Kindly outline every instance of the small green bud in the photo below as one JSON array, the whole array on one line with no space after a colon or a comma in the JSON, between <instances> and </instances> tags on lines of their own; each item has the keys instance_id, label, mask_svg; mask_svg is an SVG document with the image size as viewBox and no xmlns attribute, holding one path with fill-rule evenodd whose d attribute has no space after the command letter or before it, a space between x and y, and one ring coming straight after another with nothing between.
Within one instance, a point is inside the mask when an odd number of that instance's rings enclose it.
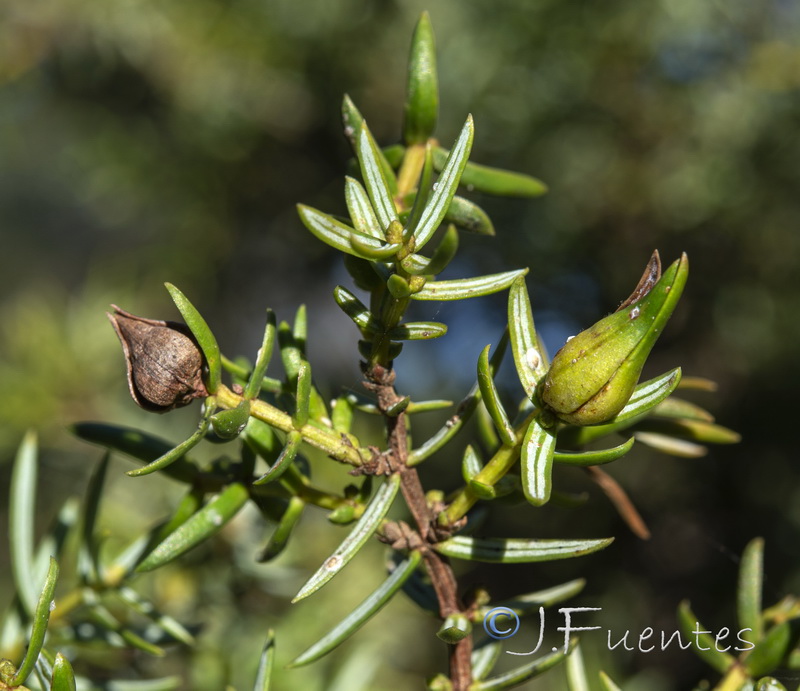
<instances>
[{"instance_id":1,"label":"small green bud","mask_svg":"<svg viewBox=\"0 0 800 691\"><path fill-rule=\"evenodd\" d=\"M446 618L436 635L440 639L449 644L453 644L457 643L471 633L472 627L471 623L466 615L462 613L458 613L450 615Z\"/></svg>"},{"instance_id":2,"label":"small green bud","mask_svg":"<svg viewBox=\"0 0 800 691\"><path fill-rule=\"evenodd\" d=\"M561 420L575 425L591 425L603 423L617 415L627 403L637 384L647 356L672 313L683 290L688 274L688 257L684 254L661 276L659 255L655 251L635 291L615 312L568 341L557 353L546 376L538 388L538 395L542 403Z\"/></svg>"}]
</instances>

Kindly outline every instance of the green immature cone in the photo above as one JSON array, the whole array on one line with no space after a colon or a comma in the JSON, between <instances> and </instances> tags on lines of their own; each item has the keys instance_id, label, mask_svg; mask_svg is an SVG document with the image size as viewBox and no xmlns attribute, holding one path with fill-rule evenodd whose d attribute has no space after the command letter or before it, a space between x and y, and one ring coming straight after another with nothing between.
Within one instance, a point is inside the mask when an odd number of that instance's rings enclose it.
<instances>
[{"instance_id":1,"label":"green immature cone","mask_svg":"<svg viewBox=\"0 0 800 691\"><path fill-rule=\"evenodd\" d=\"M606 317L567 342L556 355L548 372L538 390L539 397L543 404L563 421L577 425L593 425L608 421L620 412L629 400L637 384L646 359L672 313L682 293L688 274L688 257L684 254L661 276L658 252L654 252L642 278L634 292L616 312Z\"/></svg>"}]
</instances>

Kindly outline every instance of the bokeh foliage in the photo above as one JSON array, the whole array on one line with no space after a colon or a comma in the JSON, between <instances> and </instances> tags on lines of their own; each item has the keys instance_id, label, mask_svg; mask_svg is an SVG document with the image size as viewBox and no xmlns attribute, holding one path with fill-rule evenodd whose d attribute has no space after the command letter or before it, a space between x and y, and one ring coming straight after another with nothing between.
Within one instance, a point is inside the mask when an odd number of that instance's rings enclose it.
<instances>
[{"instance_id":1,"label":"bokeh foliage","mask_svg":"<svg viewBox=\"0 0 800 691\"><path fill-rule=\"evenodd\" d=\"M463 244L474 273L530 264L537 320L552 348L616 306L654 246L670 257L685 249L692 258L693 276L667 338L678 342L685 373L699 372L721 382L718 418L745 434L742 446L686 462L640 455L617 471L651 524L650 543L622 539L615 557L600 557L591 579L607 613L622 611L634 591L641 603L619 626L671 624L675 602L689 596L701 617L727 624L734 591L719 590L719 572L736 573L733 555L755 534L767 538L767 581L776 594L800 590L796 556L800 518L792 428L799 374L796 356L800 289L795 279L800 145L800 8L792 2L566 2L509 0L499 3L441 1L430 7L437 32L443 111L439 132L451 142L469 109L478 129L472 159L532 173L548 182L552 193L535 203L482 200L505 241L489 247L482 238ZM65 422L93 417L120 420L126 406L117 345L102 313L112 300L152 315L169 309L159 286L168 279L198 297L229 352L250 351L259 339L264 301L285 317L303 300L327 332L325 358L331 390L358 382L352 332L315 281L328 286L337 260L301 229L293 208L299 199L329 210L341 205L341 175L348 152L336 118L342 92L350 91L383 142L398 138L407 36L423 5L418 2L258 2L254 0L148 3L8 0L0 9L0 266L5 282L0 298L0 441L4 460L30 425L44 431L57 483L70 474L61 467ZM479 332L462 346L472 362L497 331L492 311L503 307L489 301L464 319L463 333ZM411 368L434 390L464 382L446 360ZM650 675L647 688L666 688L676 661L645 656L631 663ZM655 354L652 375L675 365L678 358L666 340ZM593 520L622 531L611 510L595 501ZM171 421L164 434L176 440L186 435ZM242 637L261 625L257 620L241 624ZM84 473L84 466L67 458L69 472ZM563 531L565 514L549 519ZM691 661L678 658L691 680Z\"/></svg>"}]
</instances>

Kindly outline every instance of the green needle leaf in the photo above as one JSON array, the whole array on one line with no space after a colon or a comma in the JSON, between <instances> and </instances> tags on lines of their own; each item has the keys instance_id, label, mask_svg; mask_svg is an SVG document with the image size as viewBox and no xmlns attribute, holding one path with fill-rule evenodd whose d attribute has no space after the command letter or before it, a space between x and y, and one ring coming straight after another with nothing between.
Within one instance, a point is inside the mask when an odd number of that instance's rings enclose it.
<instances>
[{"instance_id":1,"label":"green needle leaf","mask_svg":"<svg viewBox=\"0 0 800 691\"><path fill-rule=\"evenodd\" d=\"M573 597L583 590L586 583L585 579L576 579L565 583L545 589L518 596L510 599L501 601L479 608L475 615L475 621L482 621L493 608L500 607L507 607L520 617L537 611L539 607L548 607Z\"/></svg>"},{"instance_id":2,"label":"green needle leaf","mask_svg":"<svg viewBox=\"0 0 800 691\"><path fill-rule=\"evenodd\" d=\"M589 691L589 685L587 677L583 658L579 644L577 644L567 657L566 664L566 670L567 682L569 691Z\"/></svg>"},{"instance_id":3,"label":"green needle leaf","mask_svg":"<svg viewBox=\"0 0 800 691\"><path fill-rule=\"evenodd\" d=\"M428 12L423 12L416 26L412 41L408 69L408 91L405 104L404 141L409 145L424 143L434 133L438 116L438 84L434 36Z\"/></svg>"},{"instance_id":4,"label":"green needle leaf","mask_svg":"<svg viewBox=\"0 0 800 691\"><path fill-rule=\"evenodd\" d=\"M238 513L248 499L248 491L243 485L236 483L227 487L181 525L157 546L139 565L136 570L142 572L153 570L171 561L215 534Z\"/></svg>"},{"instance_id":5,"label":"green needle leaf","mask_svg":"<svg viewBox=\"0 0 800 691\"><path fill-rule=\"evenodd\" d=\"M365 256L365 251L387 258L394 254L401 248L400 244L389 245L373 237L363 234L329 215L310 207L298 203L297 208L301 220L308 230L320 240L342 252L366 259L373 259L375 256ZM353 238L358 243L358 247L353 245Z\"/></svg>"},{"instance_id":6,"label":"green needle leaf","mask_svg":"<svg viewBox=\"0 0 800 691\"><path fill-rule=\"evenodd\" d=\"M124 626L99 600L95 592L85 588L83 595L89 619L97 625L115 634L130 646L155 656L162 657L166 654L164 649L146 640L141 636ZM118 641L112 641L113 646L122 647Z\"/></svg>"},{"instance_id":7,"label":"green needle leaf","mask_svg":"<svg viewBox=\"0 0 800 691\"><path fill-rule=\"evenodd\" d=\"M75 435L84 440L117 451L124 453L138 460L152 462L169 453L174 449L172 443L132 428L101 423L84 422L72 425L72 430ZM192 484L199 474L199 470L188 458L180 458L165 470L165 474L183 483Z\"/></svg>"},{"instance_id":8,"label":"green needle leaf","mask_svg":"<svg viewBox=\"0 0 800 691\"><path fill-rule=\"evenodd\" d=\"M682 601L678 609L678 619L680 627L685 636L690 639L694 638L696 642L692 647L693 651L703 660L721 674L725 673L731 666L737 664L736 659L731 655L718 649L715 642L715 638L709 633L701 633L707 629L698 620L687 601Z\"/></svg>"},{"instance_id":9,"label":"green needle leaf","mask_svg":"<svg viewBox=\"0 0 800 691\"><path fill-rule=\"evenodd\" d=\"M134 611L154 622L158 627L176 640L188 645L192 645L196 642L194 636L188 631L181 624L171 617L163 614L148 600L128 586L123 586L113 591L117 597Z\"/></svg>"},{"instance_id":10,"label":"green needle leaf","mask_svg":"<svg viewBox=\"0 0 800 691\"><path fill-rule=\"evenodd\" d=\"M744 665L750 675L756 678L774 671L780 666L781 662L789 651L789 647L792 639L792 632L790 623L785 621L771 628L761 640L755 644L755 648L751 650L744 660Z\"/></svg>"},{"instance_id":11,"label":"green needle leaf","mask_svg":"<svg viewBox=\"0 0 800 691\"><path fill-rule=\"evenodd\" d=\"M447 325L437 322L408 322L399 325L388 332L388 337L393 340L422 340L438 338L447 334Z\"/></svg>"},{"instance_id":12,"label":"green needle leaf","mask_svg":"<svg viewBox=\"0 0 800 691\"><path fill-rule=\"evenodd\" d=\"M462 476L465 482L469 482L482 470L483 465L476 451L471 445L467 445L462 460Z\"/></svg>"},{"instance_id":13,"label":"green needle leaf","mask_svg":"<svg viewBox=\"0 0 800 691\"><path fill-rule=\"evenodd\" d=\"M35 493L37 478L37 439L34 432L30 431L25 435L16 456L11 478L9 516L9 536L11 556L11 568L18 598L28 617L33 614L37 601L34 572L34 535Z\"/></svg>"},{"instance_id":14,"label":"green needle leaf","mask_svg":"<svg viewBox=\"0 0 800 691\"><path fill-rule=\"evenodd\" d=\"M428 282L421 291L411 295L412 299L419 300L458 300L488 295L506 289L513 283L515 279L526 274L528 269L512 271L464 279Z\"/></svg>"},{"instance_id":15,"label":"green needle leaf","mask_svg":"<svg viewBox=\"0 0 800 691\"><path fill-rule=\"evenodd\" d=\"M258 561L263 562L270 561L279 555L283 550L287 544L291 533L301 517L306 504L301 498L294 496L290 500L288 505L276 529L264 550L259 556Z\"/></svg>"},{"instance_id":16,"label":"green needle leaf","mask_svg":"<svg viewBox=\"0 0 800 691\"><path fill-rule=\"evenodd\" d=\"M348 176L345 180L345 197L350 217L354 227L359 232L383 242L385 238L384 230L381 226L373 209L367 193L357 180Z\"/></svg>"},{"instance_id":17,"label":"green needle leaf","mask_svg":"<svg viewBox=\"0 0 800 691\"><path fill-rule=\"evenodd\" d=\"M535 329L530 300L524 278L520 277L513 282L509 290L508 309L508 322L513 356L519 379L527 397L531 398L539 381L547 371L547 363Z\"/></svg>"},{"instance_id":18,"label":"green needle leaf","mask_svg":"<svg viewBox=\"0 0 800 691\"><path fill-rule=\"evenodd\" d=\"M415 466L428 458L442 448L460 431L476 410L481 399L477 381L462 401L458 405L456 415L448 419L446 423L430 438L421 446L411 451L408 462L408 466ZM508 332L505 331L499 342L491 360L492 372L496 372L501 362L508 344Z\"/></svg>"},{"instance_id":19,"label":"green needle leaf","mask_svg":"<svg viewBox=\"0 0 800 691\"><path fill-rule=\"evenodd\" d=\"M198 445L205 435L208 430L211 420L211 414L214 409L214 405L206 405L203 416L196 431L187 439L176 447L170 449L150 463L140 468L126 472L129 477L138 477L150 474L166 467L181 459L193 448Z\"/></svg>"},{"instance_id":20,"label":"green needle leaf","mask_svg":"<svg viewBox=\"0 0 800 691\"><path fill-rule=\"evenodd\" d=\"M612 543L614 538L574 540L487 538L456 536L433 546L435 549L446 556L453 558L492 563L521 563L550 561L580 556L600 550Z\"/></svg>"},{"instance_id":21,"label":"green needle leaf","mask_svg":"<svg viewBox=\"0 0 800 691\"><path fill-rule=\"evenodd\" d=\"M254 691L269 691L272 671L274 665L275 647L275 640L274 631L269 629L266 640L259 658L259 663L254 687Z\"/></svg>"},{"instance_id":22,"label":"green needle leaf","mask_svg":"<svg viewBox=\"0 0 800 691\"><path fill-rule=\"evenodd\" d=\"M33 612L33 622L29 644L24 657L15 675L10 684L12 688L23 684L33 670L42 648L47 630L50 614L53 607L53 598L59 571L59 566L55 559L51 557L50 564L43 588Z\"/></svg>"},{"instance_id":23,"label":"green needle leaf","mask_svg":"<svg viewBox=\"0 0 800 691\"><path fill-rule=\"evenodd\" d=\"M70 663L61 653L57 653L53 667L53 672L50 687L50 691L76 691L76 686L74 672Z\"/></svg>"},{"instance_id":24,"label":"green needle leaf","mask_svg":"<svg viewBox=\"0 0 800 691\"><path fill-rule=\"evenodd\" d=\"M614 461L625 455L631 448L636 440L632 437L622 444L612 448L595 451L579 452L562 452L556 451L554 454L554 461L560 463L582 466L599 465Z\"/></svg>"},{"instance_id":25,"label":"green needle leaf","mask_svg":"<svg viewBox=\"0 0 800 691\"><path fill-rule=\"evenodd\" d=\"M267 309L267 321L261 347L258 351L255 365L245 388L244 395L245 399L252 399L258 397L272 354L276 336L276 318L274 313L271 309Z\"/></svg>"},{"instance_id":26,"label":"green needle leaf","mask_svg":"<svg viewBox=\"0 0 800 691\"><path fill-rule=\"evenodd\" d=\"M470 114L467 119L464 126L436 183L428 203L422 213L414 233L415 243L415 249L419 251L430 240L444 218L448 208L457 188L465 165L470 154L474 132L473 120Z\"/></svg>"},{"instance_id":27,"label":"green needle leaf","mask_svg":"<svg viewBox=\"0 0 800 691\"><path fill-rule=\"evenodd\" d=\"M258 485L266 484L280 477L292 464L297 454L299 447L303 440L302 435L298 430L292 430L287 436L285 445L279 456L275 462L266 473L256 480L253 484Z\"/></svg>"},{"instance_id":28,"label":"green needle leaf","mask_svg":"<svg viewBox=\"0 0 800 691\"><path fill-rule=\"evenodd\" d=\"M401 145L394 145L378 151L380 165L392 196L397 195L397 181L393 166L399 166L406 149ZM357 137L361 130L364 119L347 94L346 94L343 99L342 110L343 122L345 126L344 132L354 150L357 151Z\"/></svg>"},{"instance_id":29,"label":"green needle leaf","mask_svg":"<svg viewBox=\"0 0 800 691\"><path fill-rule=\"evenodd\" d=\"M633 431L633 437L639 442L644 445L662 452L679 457L688 458L698 458L707 455L707 448L696 443L653 432L637 431Z\"/></svg>"},{"instance_id":30,"label":"green needle leaf","mask_svg":"<svg viewBox=\"0 0 800 691\"><path fill-rule=\"evenodd\" d=\"M741 439L741 435L734 431L719 425L705 421L685 419L664 419L651 417L636 424L633 429L638 432L651 432L680 439L702 443L713 444L727 444L738 443Z\"/></svg>"},{"instance_id":31,"label":"green needle leaf","mask_svg":"<svg viewBox=\"0 0 800 691\"><path fill-rule=\"evenodd\" d=\"M299 667L310 663L322 657L342 643L388 603L392 597L417 568L421 560L421 554L417 551L412 551L407 559L400 563L382 585L357 606L348 616L321 639L292 662L288 667Z\"/></svg>"},{"instance_id":32,"label":"green needle leaf","mask_svg":"<svg viewBox=\"0 0 800 691\"><path fill-rule=\"evenodd\" d=\"M556 439L553 429L543 428L537 416L531 423L526 431L521 449L521 478L525 495L529 502L535 506L541 506L548 502L550 498L552 485L552 468Z\"/></svg>"},{"instance_id":33,"label":"green needle leaf","mask_svg":"<svg viewBox=\"0 0 800 691\"><path fill-rule=\"evenodd\" d=\"M764 542L763 538L755 538L749 542L744 551L740 565L739 578L737 594L737 612L740 629L750 628L752 632L752 640L757 643L763 639L762 603L763 571L763 556Z\"/></svg>"},{"instance_id":34,"label":"green needle leaf","mask_svg":"<svg viewBox=\"0 0 800 691\"><path fill-rule=\"evenodd\" d=\"M662 401L676 389L681 379L681 367L676 367L675 369L640 384L636 388L624 408L611 420L611 424L618 422L625 422L648 412Z\"/></svg>"},{"instance_id":35,"label":"green needle leaf","mask_svg":"<svg viewBox=\"0 0 800 691\"><path fill-rule=\"evenodd\" d=\"M296 395L296 408L295 413L292 418L293 426L298 430L308 423L309 417L309 406L310 402L312 381L311 376L311 365L305 360L301 362L298 373Z\"/></svg>"},{"instance_id":36,"label":"green needle leaf","mask_svg":"<svg viewBox=\"0 0 800 691\"><path fill-rule=\"evenodd\" d=\"M221 382L221 359L219 347L213 334L205 321L198 311L180 290L170 283L164 283L174 302L193 334L204 355L208 369L208 379L207 388L209 393L214 394L218 389Z\"/></svg>"},{"instance_id":37,"label":"green needle leaf","mask_svg":"<svg viewBox=\"0 0 800 691\"><path fill-rule=\"evenodd\" d=\"M491 346L487 345L483 350L479 358L477 366L477 378L483 401L500 436L502 442L509 446L513 446L516 442L516 434L503 407L493 378L493 374L489 359L489 351Z\"/></svg>"},{"instance_id":38,"label":"green needle leaf","mask_svg":"<svg viewBox=\"0 0 800 691\"><path fill-rule=\"evenodd\" d=\"M626 405L614 418L607 423L596 425L580 427L569 427L559 432L560 439L571 446L581 446L589 442L630 427L636 422L639 417L646 414L667 397L677 388L681 380L681 368L675 368L660 376L639 384Z\"/></svg>"},{"instance_id":39,"label":"green needle leaf","mask_svg":"<svg viewBox=\"0 0 800 691\"><path fill-rule=\"evenodd\" d=\"M416 193L414 197L413 205L406 224L407 234L412 236L418 227L419 222L426 207L432 191L433 163L431 144L427 144L425 148L425 155Z\"/></svg>"},{"instance_id":40,"label":"green needle leaf","mask_svg":"<svg viewBox=\"0 0 800 691\"><path fill-rule=\"evenodd\" d=\"M621 691L620 687L602 670L599 673L600 681L602 685L604 691Z\"/></svg>"},{"instance_id":41,"label":"green needle leaf","mask_svg":"<svg viewBox=\"0 0 800 691\"><path fill-rule=\"evenodd\" d=\"M695 420L709 422L714 422L714 416L703 408L693 403L672 396L660 403L653 409L652 414L660 417Z\"/></svg>"},{"instance_id":42,"label":"green needle leaf","mask_svg":"<svg viewBox=\"0 0 800 691\"><path fill-rule=\"evenodd\" d=\"M466 231L480 235L491 236L495 236L495 230L491 220L484 210L474 203L464 198L458 196L454 196L451 201L444 218L445 222L451 223Z\"/></svg>"},{"instance_id":43,"label":"green needle leaf","mask_svg":"<svg viewBox=\"0 0 800 691\"><path fill-rule=\"evenodd\" d=\"M345 394L333 400L332 404L331 419L332 425L334 430L340 433L349 433L352 426L354 406L352 401Z\"/></svg>"},{"instance_id":44,"label":"green needle leaf","mask_svg":"<svg viewBox=\"0 0 800 691\"><path fill-rule=\"evenodd\" d=\"M365 122L362 122L356 141L356 152L366 189L381 228L385 232L391 222L398 220L397 214L393 199L393 195L388 184L381 162L382 155L374 139Z\"/></svg>"},{"instance_id":45,"label":"green needle leaf","mask_svg":"<svg viewBox=\"0 0 800 691\"><path fill-rule=\"evenodd\" d=\"M369 309L353 294L344 287L337 285L334 291L334 298L337 304L365 335L369 335L377 330L377 326Z\"/></svg>"},{"instance_id":46,"label":"green needle leaf","mask_svg":"<svg viewBox=\"0 0 800 691\"><path fill-rule=\"evenodd\" d=\"M505 673L471 685L469 691L485 691L497 689L507 689L512 688L540 675L566 659L567 654L561 649L557 651L537 659L525 665ZM575 640L570 640L570 651L575 644Z\"/></svg>"},{"instance_id":47,"label":"green needle leaf","mask_svg":"<svg viewBox=\"0 0 800 691\"><path fill-rule=\"evenodd\" d=\"M461 184L475 190L495 195L507 197L533 197L540 196L547 192L547 187L544 183L537 179L525 174L504 170L469 162L465 167L461 177ZM437 171L443 170L450 152L440 147L434 147L434 166Z\"/></svg>"},{"instance_id":48,"label":"green needle leaf","mask_svg":"<svg viewBox=\"0 0 800 691\"><path fill-rule=\"evenodd\" d=\"M481 681L490 673L497 663L502 653L501 641L490 639L484 639L480 644L476 645L473 651L471 660L472 668L472 676L474 681Z\"/></svg>"},{"instance_id":49,"label":"green needle leaf","mask_svg":"<svg viewBox=\"0 0 800 691\"><path fill-rule=\"evenodd\" d=\"M98 550L98 546L95 534L96 523L103 494L103 488L110 455L110 451L106 453L91 477L83 505L82 528L82 539L79 562L82 574L91 583L96 582L101 572Z\"/></svg>"},{"instance_id":50,"label":"green needle leaf","mask_svg":"<svg viewBox=\"0 0 800 691\"><path fill-rule=\"evenodd\" d=\"M378 527L389 510L395 498L400 485L400 474L391 475L376 493L373 499L347 537L334 552L305 584L291 602L296 602L305 598L317 591L343 569L346 564L357 554Z\"/></svg>"}]
</instances>

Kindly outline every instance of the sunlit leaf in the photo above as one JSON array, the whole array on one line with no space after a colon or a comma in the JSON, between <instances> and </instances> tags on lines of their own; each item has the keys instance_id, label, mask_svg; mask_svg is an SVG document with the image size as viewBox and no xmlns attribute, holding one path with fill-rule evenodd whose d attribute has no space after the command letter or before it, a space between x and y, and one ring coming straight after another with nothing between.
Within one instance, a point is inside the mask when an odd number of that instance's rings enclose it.
<instances>
[{"instance_id":1,"label":"sunlit leaf","mask_svg":"<svg viewBox=\"0 0 800 691\"><path fill-rule=\"evenodd\" d=\"M421 340L432 339L444 336L447 332L447 325L437 322L407 322L399 325L388 332L387 336L393 340Z\"/></svg>"},{"instance_id":2,"label":"sunlit leaf","mask_svg":"<svg viewBox=\"0 0 800 691\"><path fill-rule=\"evenodd\" d=\"M566 660L566 668L567 684L569 691L589 691L590 688L586 673L584 661L579 643L571 651Z\"/></svg>"},{"instance_id":3,"label":"sunlit leaf","mask_svg":"<svg viewBox=\"0 0 800 691\"><path fill-rule=\"evenodd\" d=\"M34 519L36 508L35 496L37 479L37 437L32 431L26 434L17 452L11 477L9 505L9 540L11 556L11 569L17 594L27 615L33 615L37 603L36 582L33 571L34 565Z\"/></svg>"},{"instance_id":4,"label":"sunlit leaf","mask_svg":"<svg viewBox=\"0 0 800 691\"><path fill-rule=\"evenodd\" d=\"M31 635L26 652L10 684L12 688L23 684L33 670L43 645L53 604L54 593L59 573L59 566L55 559L51 557L49 569L44 584L33 611Z\"/></svg>"},{"instance_id":5,"label":"sunlit leaf","mask_svg":"<svg viewBox=\"0 0 800 691\"><path fill-rule=\"evenodd\" d=\"M296 456L300 445L303 439L300 432L294 430L288 433L284 447L277 459L270 469L254 482L255 485L262 485L275 480L283 474L292 464Z\"/></svg>"},{"instance_id":6,"label":"sunlit leaf","mask_svg":"<svg viewBox=\"0 0 800 691\"><path fill-rule=\"evenodd\" d=\"M298 203L297 209L301 220L308 230L319 239L338 250L355 256L369 259L373 257L367 257L352 244L351 239L356 237L360 248L365 248L387 257L391 256L399 250L401 245L389 245L373 237L363 234L329 215L310 207Z\"/></svg>"},{"instance_id":7,"label":"sunlit leaf","mask_svg":"<svg viewBox=\"0 0 800 691\"><path fill-rule=\"evenodd\" d=\"M429 281L422 290L412 295L412 299L419 300L458 300L488 295L508 288L515 279L526 274L528 269L524 269L471 278L440 281Z\"/></svg>"},{"instance_id":8,"label":"sunlit leaf","mask_svg":"<svg viewBox=\"0 0 800 691\"><path fill-rule=\"evenodd\" d=\"M612 448L600 450L580 452L562 452L556 451L554 454L554 461L563 464L584 466L593 465L598 465L614 461L625 455L631 448L635 442L635 438L631 438L622 444Z\"/></svg>"},{"instance_id":9,"label":"sunlit leaf","mask_svg":"<svg viewBox=\"0 0 800 691\"><path fill-rule=\"evenodd\" d=\"M52 680L50 686L50 691L76 691L76 686L74 672L70 663L61 653L57 653L53 666Z\"/></svg>"},{"instance_id":10,"label":"sunlit leaf","mask_svg":"<svg viewBox=\"0 0 800 691\"><path fill-rule=\"evenodd\" d=\"M547 187L544 183L537 179L525 174L504 170L469 162L466 166L461 177L461 184L468 188L495 195L509 197L534 197L539 196L547 192ZM446 149L437 146L434 150L434 165L437 170L442 170L446 163L449 153Z\"/></svg>"},{"instance_id":11,"label":"sunlit leaf","mask_svg":"<svg viewBox=\"0 0 800 691\"><path fill-rule=\"evenodd\" d=\"M308 664L322 657L342 643L354 633L384 606L385 606L419 565L422 555L416 550L409 554L408 558L399 564L386 580L351 612L348 616L321 639L294 660L289 666L296 667Z\"/></svg>"},{"instance_id":12,"label":"sunlit leaf","mask_svg":"<svg viewBox=\"0 0 800 691\"><path fill-rule=\"evenodd\" d=\"M164 539L137 567L137 571L142 572L153 570L171 561L215 534L229 521L234 517L247 501L249 495L247 489L242 484L234 483L227 487Z\"/></svg>"},{"instance_id":13,"label":"sunlit leaf","mask_svg":"<svg viewBox=\"0 0 800 691\"><path fill-rule=\"evenodd\" d=\"M375 238L381 241L385 241L384 229L380 224L367 194L360 182L350 177L345 178L345 197L351 221L355 229L362 234Z\"/></svg>"},{"instance_id":14,"label":"sunlit leaf","mask_svg":"<svg viewBox=\"0 0 800 691\"><path fill-rule=\"evenodd\" d=\"M205 321L199 312L183 293L175 286L170 283L164 283L174 302L193 334L204 355L208 369L208 377L207 388L209 393L215 394L221 382L221 370L220 351L216 339Z\"/></svg>"},{"instance_id":15,"label":"sunlit leaf","mask_svg":"<svg viewBox=\"0 0 800 691\"><path fill-rule=\"evenodd\" d=\"M524 492L528 501L535 506L541 506L549 501L552 488L552 469L556 439L555 434L553 430L542 426L538 418L534 418L527 428L523 441L520 453L521 463L521 478Z\"/></svg>"},{"instance_id":16,"label":"sunlit leaf","mask_svg":"<svg viewBox=\"0 0 800 691\"><path fill-rule=\"evenodd\" d=\"M469 691L485 691L497 689L507 689L516 687L528 680L536 677L563 661L567 654L562 648L557 651L536 659L525 665L505 673L471 685ZM575 643L574 639L570 644L570 649Z\"/></svg>"},{"instance_id":17,"label":"sunlit leaf","mask_svg":"<svg viewBox=\"0 0 800 691\"><path fill-rule=\"evenodd\" d=\"M491 346L487 345L482 351L477 364L477 378L483 402L503 443L511 446L516 443L516 434L510 422L507 414L500 400L499 393L494 383L492 368L489 359L489 351Z\"/></svg>"},{"instance_id":18,"label":"sunlit leaf","mask_svg":"<svg viewBox=\"0 0 800 691\"><path fill-rule=\"evenodd\" d=\"M737 664L736 660L732 655L722 651L716 646L714 636L704 631L709 631L698 620L687 601L682 601L678 609L678 619L681 631L687 638L696 642L691 648L698 656L722 675L733 665Z\"/></svg>"},{"instance_id":19,"label":"sunlit leaf","mask_svg":"<svg viewBox=\"0 0 800 691\"><path fill-rule=\"evenodd\" d=\"M290 499L285 511L276 529L272 535L267 545L259 556L258 561L263 562L269 561L275 558L283 551L287 544L291 534L301 517L306 504L300 497L295 496Z\"/></svg>"},{"instance_id":20,"label":"sunlit leaf","mask_svg":"<svg viewBox=\"0 0 800 691\"><path fill-rule=\"evenodd\" d=\"M577 540L550 540L495 538L484 538L456 536L433 546L437 551L452 558L493 563L520 563L550 561L579 556L597 551L604 548L613 542L613 538Z\"/></svg>"},{"instance_id":21,"label":"sunlit leaf","mask_svg":"<svg viewBox=\"0 0 800 691\"><path fill-rule=\"evenodd\" d=\"M432 151L430 144L425 146L422 167L416 193L412 193L413 199L413 204L408 218L406 222L406 227L407 235L413 235L418 227L421 218L430 198L432 191L433 164ZM406 203L410 203L409 199Z\"/></svg>"},{"instance_id":22,"label":"sunlit leaf","mask_svg":"<svg viewBox=\"0 0 800 691\"><path fill-rule=\"evenodd\" d=\"M763 575L763 558L764 542L763 538L755 538L747 544L741 559L737 593L737 612L740 629L749 628L752 632L752 641L757 642L763 638L762 601Z\"/></svg>"},{"instance_id":23,"label":"sunlit leaf","mask_svg":"<svg viewBox=\"0 0 800 691\"><path fill-rule=\"evenodd\" d=\"M274 631L269 629L259 660L255 682L253 687L254 691L269 691L272 671L274 665L275 649L275 640Z\"/></svg>"},{"instance_id":24,"label":"sunlit leaf","mask_svg":"<svg viewBox=\"0 0 800 691\"><path fill-rule=\"evenodd\" d=\"M418 252L430 240L444 218L448 208L458 186L461 175L471 150L474 128L471 115L469 116L443 168L428 202L424 209L414 232L415 248Z\"/></svg>"},{"instance_id":25,"label":"sunlit leaf","mask_svg":"<svg viewBox=\"0 0 800 691\"><path fill-rule=\"evenodd\" d=\"M502 646L501 641L487 638L475 646L471 659L473 681L480 681L485 679L495 666L500 658L502 651Z\"/></svg>"},{"instance_id":26,"label":"sunlit leaf","mask_svg":"<svg viewBox=\"0 0 800 691\"><path fill-rule=\"evenodd\" d=\"M509 290L508 309L508 320L513 357L519 378L526 395L530 398L533 394L537 384L547 369L547 363L534 324L530 301L524 278L520 277L513 282Z\"/></svg>"},{"instance_id":27,"label":"sunlit leaf","mask_svg":"<svg viewBox=\"0 0 800 691\"><path fill-rule=\"evenodd\" d=\"M744 661L744 665L751 676L758 677L776 671L789 650L793 635L791 624L787 622L783 622L770 628L761 640L755 643L755 648L750 651Z\"/></svg>"},{"instance_id":28,"label":"sunlit leaf","mask_svg":"<svg viewBox=\"0 0 800 691\"><path fill-rule=\"evenodd\" d=\"M403 137L407 145L423 143L434 134L438 115L438 83L433 29L427 12L423 12L416 26L412 40L408 66L408 78L407 95L405 103Z\"/></svg>"},{"instance_id":29,"label":"sunlit leaf","mask_svg":"<svg viewBox=\"0 0 800 691\"><path fill-rule=\"evenodd\" d=\"M377 492L361 517L345 539L333 553L302 587L293 600L293 603L305 598L317 591L343 569L361 549L369 538L373 535L392 505L400 485L400 477L398 473L389 477Z\"/></svg>"},{"instance_id":30,"label":"sunlit leaf","mask_svg":"<svg viewBox=\"0 0 800 691\"><path fill-rule=\"evenodd\" d=\"M480 235L491 236L495 236L495 230L491 220L484 210L474 203L464 198L458 196L454 196L451 201L444 217L444 221L453 224L466 231Z\"/></svg>"},{"instance_id":31,"label":"sunlit leaf","mask_svg":"<svg viewBox=\"0 0 800 691\"><path fill-rule=\"evenodd\" d=\"M246 385L244 393L244 398L251 399L257 397L260 391L273 350L276 336L276 318L274 312L268 308L266 325L261 347L258 351L255 364Z\"/></svg>"},{"instance_id":32,"label":"sunlit leaf","mask_svg":"<svg viewBox=\"0 0 800 691\"><path fill-rule=\"evenodd\" d=\"M382 155L374 139L365 122L362 122L360 130L356 135L356 154L360 165L365 187L382 230L387 230L391 222L398 220L392 192L388 184L385 173L380 161Z\"/></svg>"},{"instance_id":33,"label":"sunlit leaf","mask_svg":"<svg viewBox=\"0 0 800 691\"><path fill-rule=\"evenodd\" d=\"M189 451L200 443L208 430L211 420L211 415L215 406L206 404L204 408L204 413L196 431L186 440L173 448L171 448L153 461L142 467L131 471L127 471L127 475L133 477L138 477L150 474L171 465L184 458ZM151 443L151 448L155 449L156 445Z\"/></svg>"}]
</instances>

